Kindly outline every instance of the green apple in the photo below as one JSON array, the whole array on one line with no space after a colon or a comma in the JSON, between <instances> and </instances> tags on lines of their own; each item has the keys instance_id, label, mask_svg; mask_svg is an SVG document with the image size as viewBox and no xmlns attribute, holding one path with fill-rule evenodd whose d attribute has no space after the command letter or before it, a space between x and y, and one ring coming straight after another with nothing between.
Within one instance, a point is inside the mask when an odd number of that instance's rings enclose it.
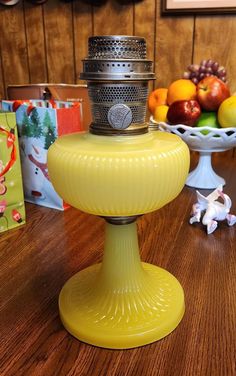
<instances>
[{"instance_id":1,"label":"green apple","mask_svg":"<svg viewBox=\"0 0 236 376\"><path fill-rule=\"evenodd\" d=\"M197 127L202 127L206 126L214 128L220 128L220 126L217 119L217 112L205 112L204 110L195 125ZM204 130L203 129L202 134L206 135L210 132L206 130Z\"/></svg>"}]
</instances>

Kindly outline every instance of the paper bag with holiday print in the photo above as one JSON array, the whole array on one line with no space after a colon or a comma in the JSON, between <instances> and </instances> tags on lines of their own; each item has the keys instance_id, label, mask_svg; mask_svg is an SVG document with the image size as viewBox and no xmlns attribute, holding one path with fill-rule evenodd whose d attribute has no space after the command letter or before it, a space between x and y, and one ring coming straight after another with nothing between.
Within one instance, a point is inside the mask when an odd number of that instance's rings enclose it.
<instances>
[{"instance_id":1,"label":"paper bag with holiday print","mask_svg":"<svg viewBox=\"0 0 236 376\"><path fill-rule=\"evenodd\" d=\"M0 112L0 232L2 232L18 226L25 223L25 211L23 190L21 170L18 141L18 136L17 131L15 114L8 112Z\"/></svg>"},{"instance_id":2,"label":"paper bag with holiday print","mask_svg":"<svg viewBox=\"0 0 236 376\"><path fill-rule=\"evenodd\" d=\"M47 166L47 152L49 147L55 140L59 136L70 133L81 131L81 121L80 104L58 101L52 101L32 100L30 101L16 101L12 102L8 101L3 101L2 106L7 107L16 112L16 118L19 136L19 140L21 159L25 200L32 203L57 209L64 210L68 206L55 191L50 181Z\"/></svg>"}]
</instances>

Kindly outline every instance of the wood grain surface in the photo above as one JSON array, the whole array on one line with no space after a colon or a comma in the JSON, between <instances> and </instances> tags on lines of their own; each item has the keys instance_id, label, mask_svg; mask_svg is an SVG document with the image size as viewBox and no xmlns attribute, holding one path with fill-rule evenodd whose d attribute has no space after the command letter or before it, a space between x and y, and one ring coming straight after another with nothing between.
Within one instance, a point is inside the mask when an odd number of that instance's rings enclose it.
<instances>
[{"instance_id":1,"label":"wood grain surface","mask_svg":"<svg viewBox=\"0 0 236 376\"><path fill-rule=\"evenodd\" d=\"M2 55L0 52L1 57L0 55L0 98L4 98L5 96L5 84L4 75L3 68L2 59Z\"/></svg>"},{"instance_id":2,"label":"wood grain surface","mask_svg":"<svg viewBox=\"0 0 236 376\"><path fill-rule=\"evenodd\" d=\"M47 66L46 53L45 38L45 34L43 14L43 5L38 5L37 7L32 3L28 1L24 3L25 21L25 28L27 41L27 45L29 66L29 71L30 83L48 82Z\"/></svg>"},{"instance_id":3,"label":"wood grain surface","mask_svg":"<svg viewBox=\"0 0 236 376\"><path fill-rule=\"evenodd\" d=\"M219 62L226 67L228 74L228 82L233 94L236 90L236 81L235 70L236 50L234 40L232 36L236 34L236 27L235 16L228 16L196 17L196 23L194 39L194 60L197 64L203 59L211 58Z\"/></svg>"},{"instance_id":4,"label":"wood grain surface","mask_svg":"<svg viewBox=\"0 0 236 376\"><path fill-rule=\"evenodd\" d=\"M2 60L3 71L5 84L5 90L8 84L16 84L25 83L29 82L29 69L27 47L27 43L25 31L24 14L23 4L20 2L13 7L0 7L0 37ZM2 85L1 81L0 85Z\"/></svg>"},{"instance_id":5,"label":"wood grain surface","mask_svg":"<svg viewBox=\"0 0 236 376\"><path fill-rule=\"evenodd\" d=\"M134 6L134 35L141 36L145 38L147 42L147 58L155 62L155 39L156 21L156 3L152 0L147 0L145 1L137 2ZM155 86L155 82L151 81L149 84L149 93L153 90ZM154 62L153 66L155 71L155 64Z\"/></svg>"},{"instance_id":6,"label":"wood grain surface","mask_svg":"<svg viewBox=\"0 0 236 376\"><path fill-rule=\"evenodd\" d=\"M44 9L45 38L46 46L46 53L48 76L48 82L53 83L75 83L75 73L74 48L73 27L72 6L72 2L67 2L54 0L50 0L43 5Z\"/></svg>"},{"instance_id":7,"label":"wood grain surface","mask_svg":"<svg viewBox=\"0 0 236 376\"><path fill-rule=\"evenodd\" d=\"M133 35L134 31L133 6L132 2L127 1L123 3L122 1L111 0L106 2L103 6L94 6L94 35Z\"/></svg>"},{"instance_id":8,"label":"wood grain surface","mask_svg":"<svg viewBox=\"0 0 236 376\"><path fill-rule=\"evenodd\" d=\"M226 66L228 73L229 83L232 93L236 91L236 75L235 64L236 52L234 38L236 26L235 15L209 16L160 16L161 0L95 0L78 0L73 2L57 0L48 0L44 5L32 5L28 0L21 0L13 7L0 6L0 37L3 71L3 78L0 82L0 98L6 97L6 88L8 84L22 84L43 82L47 81L53 83L81 83L79 77L82 67L81 60L87 56L87 40L89 36L101 34L113 34L138 35L146 37L148 45L148 58L154 60L157 79L154 85L149 85L150 91L155 87L167 86L174 80L180 78L188 65L193 62L198 63L204 58L210 58L218 60L221 65Z\"/></svg>"},{"instance_id":9,"label":"wood grain surface","mask_svg":"<svg viewBox=\"0 0 236 376\"><path fill-rule=\"evenodd\" d=\"M79 76L83 69L82 60L88 56L88 38L93 35L93 15L92 8L91 4L87 4L82 1L83 0L79 0L73 3L73 24L74 42L75 68L76 84L80 83L84 83L84 81L80 80Z\"/></svg>"},{"instance_id":10,"label":"wood grain surface","mask_svg":"<svg viewBox=\"0 0 236 376\"><path fill-rule=\"evenodd\" d=\"M173 17L160 17L160 6L161 0L157 0L157 13L156 20L155 43L155 62L157 79L155 85L157 87L168 87L172 81L181 78L186 67L192 62L192 58L194 23L194 17L181 17L177 18Z\"/></svg>"},{"instance_id":11,"label":"wood grain surface","mask_svg":"<svg viewBox=\"0 0 236 376\"><path fill-rule=\"evenodd\" d=\"M59 292L65 282L76 272L90 265L101 261L104 238L104 221L100 218L80 212L72 208L63 212L27 204L27 225L0 235L0 263L1 267L0 282L0 376L7 376L104 376L132 376L136 375L159 376L236 376L235 360L236 348L235 332L236 314L236 226L228 227L226 223L220 221L219 228L212 234L207 236L205 227L201 224L192 225L188 223L192 204L196 201L195 189L185 187L181 193L175 200L158 211L145 215L138 220L138 229L142 260L165 268L177 277L185 291L186 310L183 320L173 333L158 342L139 348L127 350L110 350L94 347L80 342L66 332L59 319L57 301ZM223 176L227 183L224 191L232 198L232 213L236 213L236 160L231 151L213 155L213 165L217 173ZM197 153L192 153L192 167L196 163ZM210 191L201 191L206 195Z\"/></svg>"}]
</instances>

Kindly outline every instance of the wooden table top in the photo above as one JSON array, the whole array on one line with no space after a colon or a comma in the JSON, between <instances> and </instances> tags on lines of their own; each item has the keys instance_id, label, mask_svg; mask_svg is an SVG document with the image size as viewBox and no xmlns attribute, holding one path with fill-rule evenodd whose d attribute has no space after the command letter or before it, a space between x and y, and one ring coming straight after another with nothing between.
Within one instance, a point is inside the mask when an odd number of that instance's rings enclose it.
<instances>
[{"instance_id":1,"label":"wooden table top","mask_svg":"<svg viewBox=\"0 0 236 376\"><path fill-rule=\"evenodd\" d=\"M180 195L172 202L156 212L141 217L138 221L138 229L142 260L155 264L166 269L178 278L185 291L186 312L182 321L173 333L158 342L139 348L127 350L110 350L94 347L80 342L67 333L60 322L57 303L59 291L67 280L78 271L90 265L101 261L104 238L104 223L103 219L80 212L72 208L64 212L27 204L27 224L18 229L7 232L0 235L0 357L0 376L59 376L63 375L106 376L142 375L169 376L236 376L236 226L230 227L224 222L219 222L219 228L211 235L206 235L206 228L201 224L189 225L189 218L192 204L196 201L195 189L185 187ZM224 177L227 182L224 192L230 196L233 202L232 213L236 213L236 156L230 151L213 155L213 165L217 173ZM192 154L193 161L197 154Z\"/></svg>"}]
</instances>

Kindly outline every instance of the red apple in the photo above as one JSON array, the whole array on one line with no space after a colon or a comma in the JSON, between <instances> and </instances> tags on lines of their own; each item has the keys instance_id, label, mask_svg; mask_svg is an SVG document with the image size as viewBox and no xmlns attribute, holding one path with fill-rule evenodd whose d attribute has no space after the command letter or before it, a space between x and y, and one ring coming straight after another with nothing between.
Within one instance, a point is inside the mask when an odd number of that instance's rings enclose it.
<instances>
[{"instance_id":1,"label":"red apple","mask_svg":"<svg viewBox=\"0 0 236 376\"><path fill-rule=\"evenodd\" d=\"M206 77L198 83L197 88L197 99L203 109L209 111L217 111L218 108L223 101L230 96L230 91L227 85L222 81L215 76L209 76L207 77Z\"/></svg>"},{"instance_id":2,"label":"red apple","mask_svg":"<svg viewBox=\"0 0 236 376\"><path fill-rule=\"evenodd\" d=\"M190 126L194 126L201 114L201 108L199 104L196 100L180 100L172 103L169 108L167 114L167 118L169 123L173 125L178 124L182 124Z\"/></svg>"}]
</instances>

